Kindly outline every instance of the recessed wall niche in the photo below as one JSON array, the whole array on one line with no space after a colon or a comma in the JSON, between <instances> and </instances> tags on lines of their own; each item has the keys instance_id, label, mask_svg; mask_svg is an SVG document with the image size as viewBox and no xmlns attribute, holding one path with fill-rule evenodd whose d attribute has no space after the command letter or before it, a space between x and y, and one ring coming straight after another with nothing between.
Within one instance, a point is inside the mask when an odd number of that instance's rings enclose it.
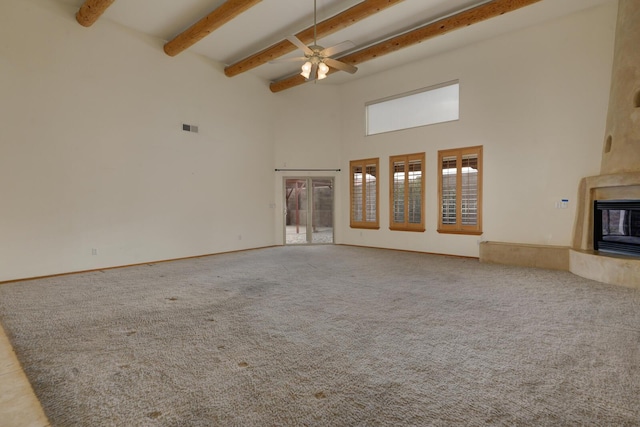
<instances>
[{"instance_id":1,"label":"recessed wall niche","mask_svg":"<svg viewBox=\"0 0 640 427\"><path fill-rule=\"evenodd\" d=\"M610 134L606 139L604 150L605 153L609 153L611 151L612 143L612 137Z\"/></svg>"}]
</instances>

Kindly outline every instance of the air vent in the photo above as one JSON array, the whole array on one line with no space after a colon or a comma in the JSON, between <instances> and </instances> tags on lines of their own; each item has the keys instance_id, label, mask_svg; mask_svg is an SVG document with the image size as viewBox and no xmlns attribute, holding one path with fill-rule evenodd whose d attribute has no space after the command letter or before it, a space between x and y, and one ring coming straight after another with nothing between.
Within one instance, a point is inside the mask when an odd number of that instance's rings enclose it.
<instances>
[{"instance_id":1,"label":"air vent","mask_svg":"<svg viewBox=\"0 0 640 427\"><path fill-rule=\"evenodd\" d=\"M194 125L184 124L182 126L182 130L185 131L189 132L198 133L198 126Z\"/></svg>"}]
</instances>

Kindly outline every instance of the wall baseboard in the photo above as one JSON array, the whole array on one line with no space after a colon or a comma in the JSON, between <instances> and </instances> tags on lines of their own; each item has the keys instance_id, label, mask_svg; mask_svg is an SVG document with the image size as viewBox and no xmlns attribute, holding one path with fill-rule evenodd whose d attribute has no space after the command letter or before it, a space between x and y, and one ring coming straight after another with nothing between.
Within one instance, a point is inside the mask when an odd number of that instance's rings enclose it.
<instances>
[{"instance_id":1,"label":"wall baseboard","mask_svg":"<svg viewBox=\"0 0 640 427\"><path fill-rule=\"evenodd\" d=\"M270 245L268 246L243 249L206 254L169 259L143 262L133 264L112 266L108 267L84 270L66 272L48 275L30 277L13 279L4 281L0 281L0 285L5 284L24 281L41 279L64 276L68 275L85 273L99 271L130 267L148 264L152 264L198 258L231 253L248 251L273 247L278 245Z\"/></svg>"},{"instance_id":2,"label":"wall baseboard","mask_svg":"<svg viewBox=\"0 0 640 427\"><path fill-rule=\"evenodd\" d=\"M465 259L471 259L478 260L478 257L458 255L442 253L413 250L400 249L394 248L373 246L363 245L349 244L345 244L337 243L334 245L341 246L346 246L376 249L395 251L420 254L429 255L451 257Z\"/></svg>"}]
</instances>

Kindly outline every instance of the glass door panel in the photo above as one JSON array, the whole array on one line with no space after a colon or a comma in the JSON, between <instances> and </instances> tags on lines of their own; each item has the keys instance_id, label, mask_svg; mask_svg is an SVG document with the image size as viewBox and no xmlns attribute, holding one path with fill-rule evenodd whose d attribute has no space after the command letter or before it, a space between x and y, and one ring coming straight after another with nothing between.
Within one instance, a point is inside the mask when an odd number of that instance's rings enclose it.
<instances>
[{"instance_id":1,"label":"glass door panel","mask_svg":"<svg viewBox=\"0 0 640 427\"><path fill-rule=\"evenodd\" d=\"M312 227L311 243L333 243L333 179L329 178L312 178L311 181L313 191L312 204Z\"/></svg>"},{"instance_id":2,"label":"glass door panel","mask_svg":"<svg viewBox=\"0 0 640 427\"><path fill-rule=\"evenodd\" d=\"M307 196L307 179L286 179L285 188L286 207L285 224L285 244L300 244L307 243L307 207L308 203Z\"/></svg>"},{"instance_id":3,"label":"glass door panel","mask_svg":"<svg viewBox=\"0 0 640 427\"><path fill-rule=\"evenodd\" d=\"M319 244L333 243L333 178L285 178L285 244Z\"/></svg>"}]
</instances>

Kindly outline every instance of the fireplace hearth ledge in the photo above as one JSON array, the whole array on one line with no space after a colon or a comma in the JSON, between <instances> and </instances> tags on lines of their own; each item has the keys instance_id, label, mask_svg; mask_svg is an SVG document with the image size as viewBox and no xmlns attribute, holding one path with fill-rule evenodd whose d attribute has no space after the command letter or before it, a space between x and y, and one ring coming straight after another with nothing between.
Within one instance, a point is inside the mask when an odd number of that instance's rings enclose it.
<instances>
[{"instance_id":1,"label":"fireplace hearth ledge","mask_svg":"<svg viewBox=\"0 0 640 427\"><path fill-rule=\"evenodd\" d=\"M570 270L572 273L585 278L609 284L622 286L640 289L640 259L621 255L607 254L605 255L596 251L570 249Z\"/></svg>"}]
</instances>

